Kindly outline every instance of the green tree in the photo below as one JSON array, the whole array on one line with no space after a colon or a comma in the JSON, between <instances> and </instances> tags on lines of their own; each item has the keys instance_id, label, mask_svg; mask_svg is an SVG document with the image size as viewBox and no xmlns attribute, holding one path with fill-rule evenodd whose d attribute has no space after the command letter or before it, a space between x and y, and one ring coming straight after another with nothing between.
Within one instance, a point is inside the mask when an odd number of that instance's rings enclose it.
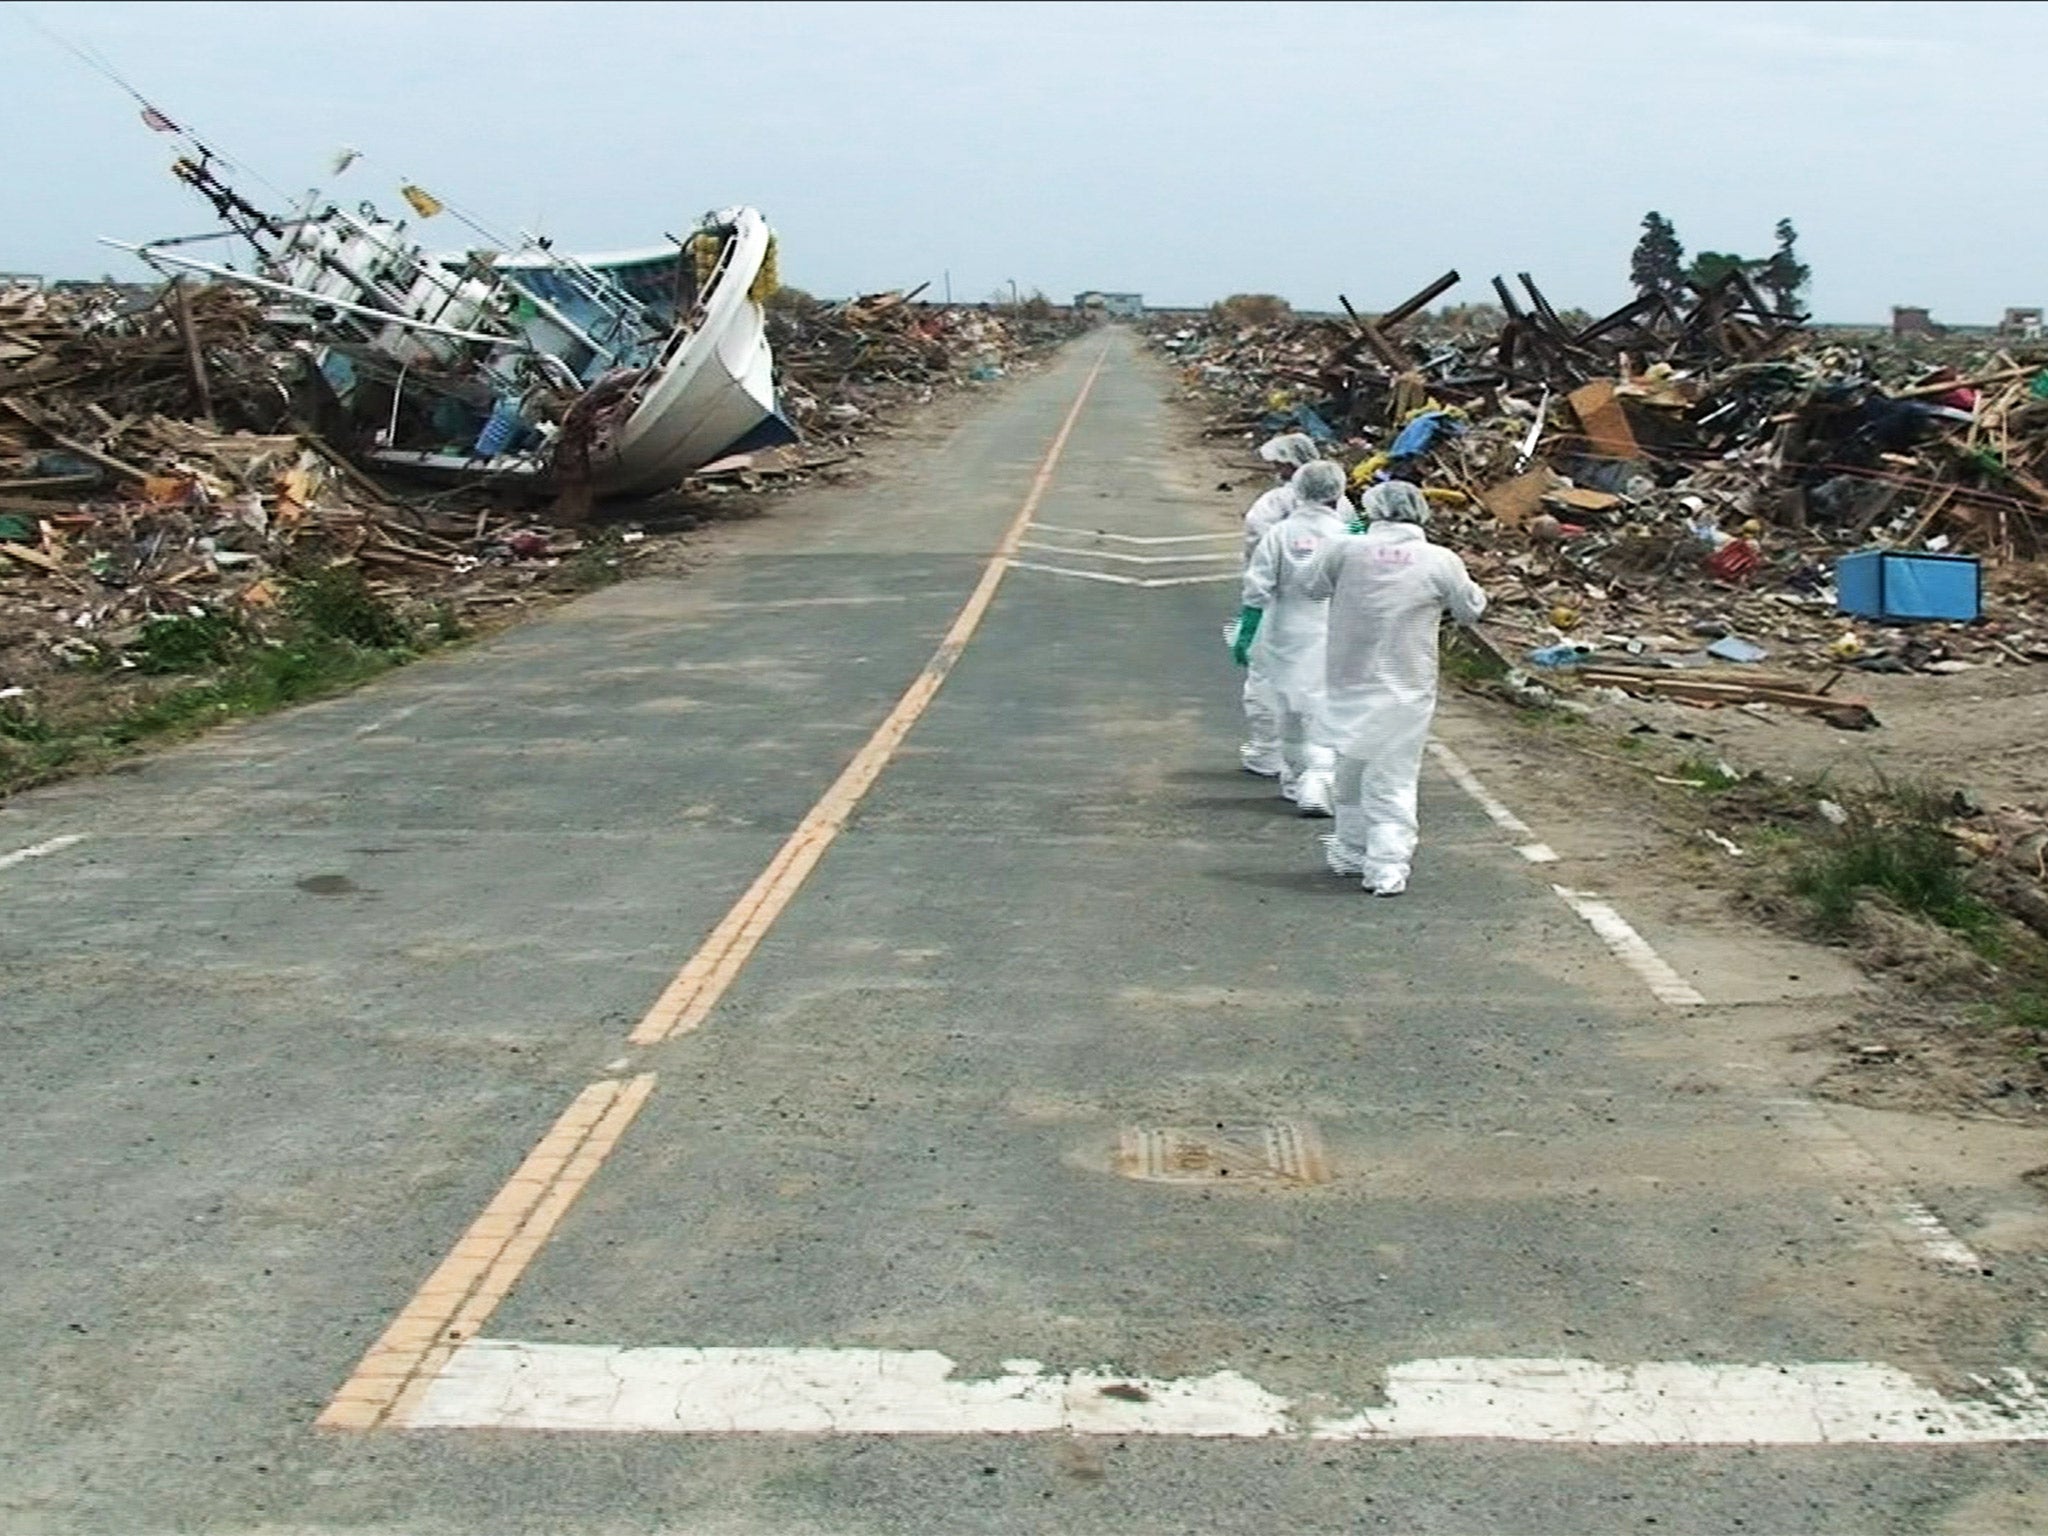
<instances>
[{"instance_id":1,"label":"green tree","mask_svg":"<svg viewBox=\"0 0 2048 1536\"><path fill-rule=\"evenodd\" d=\"M1700 251L1685 271L1685 279L1696 288L1706 289L1721 281L1731 272L1757 270L1763 263L1732 253Z\"/></svg>"},{"instance_id":2,"label":"green tree","mask_svg":"<svg viewBox=\"0 0 2048 1536\"><path fill-rule=\"evenodd\" d=\"M1291 306L1281 297L1268 293L1238 293L1212 304L1211 315L1219 322L1239 327L1275 325L1292 319Z\"/></svg>"},{"instance_id":3,"label":"green tree","mask_svg":"<svg viewBox=\"0 0 2048 1536\"><path fill-rule=\"evenodd\" d=\"M1684 251L1671 222L1657 211L1646 213L1642 223L1642 233L1631 256L1630 278L1640 294L1674 293L1682 287L1685 276L1683 266Z\"/></svg>"},{"instance_id":4,"label":"green tree","mask_svg":"<svg viewBox=\"0 0 2048 1536\"><path fill-rule=\"evenodd\" d=\"M1776 249L1761 266L1760 281L1781 314L1795 314L1800 311L1802 298L1811 276L1810 268L1798 259L1796 252L1797 233L1790 219L1780 219L1775 228Z\"/></svg>"}]
</instances>

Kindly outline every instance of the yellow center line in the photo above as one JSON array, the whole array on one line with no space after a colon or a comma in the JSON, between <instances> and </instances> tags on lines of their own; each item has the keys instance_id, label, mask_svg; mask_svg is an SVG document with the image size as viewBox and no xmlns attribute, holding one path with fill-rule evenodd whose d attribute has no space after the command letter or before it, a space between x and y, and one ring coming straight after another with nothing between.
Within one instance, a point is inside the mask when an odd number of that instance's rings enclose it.
<instances>
[{"instance_id":1,"label":"yellow center line","mask_svg":"<svg viewBox=\"0 0 2048 1536\"><path fill-rule=\"evenodd\" d=\"M458 1344L478 1334L617 1143L653 1089L654 1074L603 1080L581 1091L367 1353L315 1421L324 1428L363 1430L406 1423L409 1413ZM931 660L867 742L628 1037L636 1044L651 1044L697 1026L718 1001L929 704L984 616L1045 491L1106 358L1107 347L1091 368L1039 466L1025 499Z\"/></svg>"},{"instance_id":2,"label":"yellow center line","mask_svg":"<svg viewBox=\"0 0 2048 1536\"><path fill-rule=\"evenodd\" d=\"M984 569L977 584L924 669L873 734L628 1035L631 1045L651 1045L696 1028L709 1015L840 831L931 702L984 617L1051 480L1073 428L1097 380L1107 354L1107 348L1089 372L1037 470L1022 505Z\"/></svg>"},{"instance_id":3,"label":"yellow center line","mask_svg":"<svg viewBox=\"0 0 2048 1536\"><path fill-rule=\"evenodd\" d=\"M476 1334L617 1141L654 1087L652 1073L625 1080L603 1080L582 1090L367 1353L315 1422L326 1428L371 1429L393 1417L403 1398L424 1388L457 1343Z\"/></svg>"}]
</instances>

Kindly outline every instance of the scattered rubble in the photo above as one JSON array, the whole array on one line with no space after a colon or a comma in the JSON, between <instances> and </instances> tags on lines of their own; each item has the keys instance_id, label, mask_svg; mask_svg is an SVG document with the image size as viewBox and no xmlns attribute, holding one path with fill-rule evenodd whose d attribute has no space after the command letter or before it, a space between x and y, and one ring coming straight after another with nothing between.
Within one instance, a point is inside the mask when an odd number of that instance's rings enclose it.
<instances>
[{"instance_id":1,"label":"scattered rubble","mask_svg":"<svg viewBox=\"0 0 2048 1536\"><path fill-rule=\"evenodd\" d=\"M1230 312L1155 320L1149 331L1211 405L1213 437L1307 430L1363 480L1408 465L1420 470L1444 531L1495 599L1488 623L1507 661L1540 677L1716 702L1800 709L1847 728L1876 722L1837 682L1843 672L1954 672L2048 661L2048 615L2038 562L2048 551L2048 348L2012 343L1950 353L1942 364L1877 337L1830 338L1771 308L1740 270L1682 302L1654 293L1596 321L1568 320L1524 273L1520 296L1495 278L1499 309L1427 311L1459 278L1450 272L1382 315L1287 319L1246 325ZM1875 547L1964 558L1983 569L1986 615L1977 621L1903 623L1838 613L1835 563L1844 553ZM1764 661L1776 672L1827 674L1824 681L1754 675Z\"/></svg>"},{"instance_id":2,"label":"scattered rubble","mask_svg":"<svg viewBox=\"0 0 2048 1536\"><path fill-rule=\"evenodd\" d=\"M650 547L643 528L689 526L707 515L705 498L789 484L858 456L861 437L948 385L994 379L1067 332L1055 317L921 305L898 293L826 305L795 295L770 316L790 414L806 441L706 467L663 501L611 508L587 525L545 500L519 500L515 489L402 490L365 474L324 437L302 407L307 348L265 325L256 299L233 288L170 283L158 289L0 290L0 695L14 712L34 707L39 685L57 672L124 668L143 627L157 617L229 614L260 629L292 580L339 565L358 569L373 594L403 609L470 615L525 603L559 581L584 585L577 558L635 559Z\"/></svg>"}]
</instances>

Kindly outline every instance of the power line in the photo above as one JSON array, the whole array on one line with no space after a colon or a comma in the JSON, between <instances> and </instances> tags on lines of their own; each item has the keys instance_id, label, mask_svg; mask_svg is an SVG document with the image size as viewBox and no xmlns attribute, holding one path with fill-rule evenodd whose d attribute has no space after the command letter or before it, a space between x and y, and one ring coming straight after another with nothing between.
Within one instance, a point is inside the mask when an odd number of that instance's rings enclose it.
<instances>
[{"instance_id":1,"label":"power line","mask_svg":"<svg viewBox=\"0 0 2048 1536\"><path fill-rule=\"evenodd\" d=\"M157 131L169 131L183 139L203 157L214 161L239 175L249 176L288 204L292 196L253 168L240 163L215 149L188 126L173 119L147 97L102 54L59 33L18 0L6 0L7 6L33 29L121 90L143 110L144 121Z\"/></svg>"}]
</instances>

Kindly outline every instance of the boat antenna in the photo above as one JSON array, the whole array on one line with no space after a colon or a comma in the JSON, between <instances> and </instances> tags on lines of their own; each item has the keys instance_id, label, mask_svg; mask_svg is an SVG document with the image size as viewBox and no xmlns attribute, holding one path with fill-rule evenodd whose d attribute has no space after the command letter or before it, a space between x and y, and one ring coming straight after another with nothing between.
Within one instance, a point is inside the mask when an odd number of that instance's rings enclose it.
<instances>
[{"instance_id":1,"label":"boat antenna","mask_svg":"<svg viewBox=\"0 0 2048 1536\"><path fill-rule=\"evenodd\" d=\"M193 129L174 120L151 101L102 54L59 33L17 0L7 0L8 6L31 27L122 91L141 108L142 121L154 131L171 133L182 139L200 158L200 165L217 164L236 174L250 177L287 203L291 197L256 170L239 163L202 140Z\"/></svg>"}]
</instances>

